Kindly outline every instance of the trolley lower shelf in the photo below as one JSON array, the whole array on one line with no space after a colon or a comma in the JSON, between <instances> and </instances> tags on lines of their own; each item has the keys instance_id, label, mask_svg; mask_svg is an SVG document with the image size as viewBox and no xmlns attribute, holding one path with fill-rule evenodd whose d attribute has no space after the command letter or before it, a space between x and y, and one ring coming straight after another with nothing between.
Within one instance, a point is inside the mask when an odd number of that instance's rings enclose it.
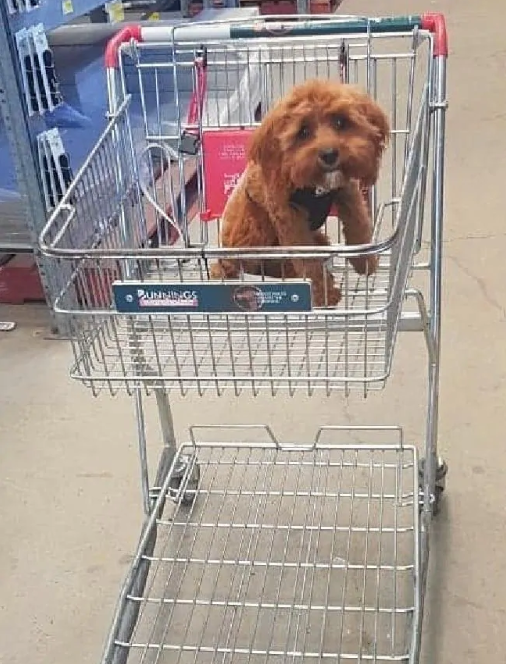
<instances>
[{"instance_id":1,"label":"trolley lower shelf","mask_svg":"<svg viewBox=\"0 0 506 664\"><path fill-rule=\"evenodd\" d=\"M191 663L218 662L250 663L315 662L409 661L412 633L418 622L419 591L417 450L410 446L319 446L302 450L271 445L209 445L183 447L178 454L190 455L189 474L198 462L201 479L190 507L165 498L171 478L167 478L145 530L119 607L109 646L110 661ZM137 618L132 630L124 625L133 615ZM138 583L143 570L146 584ZM184 477L179 502L185 487Z\"/></svg>"}]
</instances>

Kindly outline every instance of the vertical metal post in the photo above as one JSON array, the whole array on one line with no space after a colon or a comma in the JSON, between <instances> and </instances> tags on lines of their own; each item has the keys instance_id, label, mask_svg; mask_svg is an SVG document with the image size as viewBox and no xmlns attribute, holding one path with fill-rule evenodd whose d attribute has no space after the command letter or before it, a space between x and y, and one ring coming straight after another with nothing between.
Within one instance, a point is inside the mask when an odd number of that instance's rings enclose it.
<instances>
[{"instance_id":1,"label":"vertical metal post","mask_svg":"<svg viewBox=\"0 0 506 664\"><path fill-rule=\"evenodd\" d=\"M436 142L434 159L433 200L431 255L433 265L430 296L431 306L431 332L439 349L441 330L440 318L441 312L441 300L443 224L444 184L445 134L446 94L446 59L443 55L436 59L436 94L434 116Z\"/></svg>"},{"instance_id":2,"label":"vertical metal post","mask_svg":"<svg viewBox=\"0 0 506 664\"><path fill-rule=\"evenodd\" d=\"M425 470L427 474L428 484L431 489L435 487L438 458L437 439L438 433L439 374L440 356L441 322L442 251L443 243L444 168L445 148L446 78L446 56L438 56L435 61L435 98L433 102L434 106L434 158L432 192L431 237L430 262L431 266L430 279L430 333L434 346L434 357L430 359L428 381L429 383ZM424 511L429 511L429 496L424 496Z\"/></svg>"},{"instance_id":3,"label":"vertical metal post","mask_svg":"<svg viewBox=\"0 0 506 664\"><path fill-rule=\"evenodd\" d=\"M25 201L28 225L34 254L47 302L50 304L57 289L47 261L41 254L38 248L37 238L46 221L46 211L37 160L32 143L27 109L26 108L16 49L9 26L9 18L6 3L0 1L0 107L16 174L19 191ZM51 326L54 333L58 332L58 322L55 314L51 310Z\"/></svg>"},{"instance_id":4,"label":"vertical metal post","mask_svg":"<svg viewBox=\"0 0 506 664\"><path fill-rule=\"evenodd\" d=\"M442 265L443 229L445 134L446 93L446 55L440 55L435 60L434 83L435 99L431 101L433 108L434 151L432 193L430 265L430 315L429 332L432 342L432 349L429 353L428 382L428 398L424 473L423 484L424 488L420 543L421 569L419 607L419 624L414 631L413 656L413 664L418 664L421 644L421 629L424 612L424 606L430 550L430 540L429 533L433 510L432 500L436 495L436 487L439 461L438 452L439 367L440 363Z\"/></svg>"},{"instance_id":5,"label":"vertical metal post","mask_svg":"<svg viewBox=\"0 0 506 664\"><path fill-rule=\"evenodd\" d=\"M139 453L141 469L141 485L143 501L144 513L149 514L151 504L150 499L149 472L148 468L146 435L144 411L141 390L137 390L134 396L134 400L137 426Z\"/></svg>"}]
</instances>

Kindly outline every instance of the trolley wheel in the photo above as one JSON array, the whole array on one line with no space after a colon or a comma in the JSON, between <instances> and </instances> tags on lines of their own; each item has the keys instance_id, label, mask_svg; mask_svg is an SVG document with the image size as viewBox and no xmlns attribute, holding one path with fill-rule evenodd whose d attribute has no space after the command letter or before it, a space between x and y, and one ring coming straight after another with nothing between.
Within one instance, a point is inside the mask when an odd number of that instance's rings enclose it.
<instances>
[{"instance_id":1,"label":"trolley wheel","mask_svg":"<svg viewBox=\"0 0 506 664\"><path fill-rule=\"evenodd\" d=\"M188 506L193 505L200 482L200 466L196 463L193 468L191 475L187 480L184 494L180 497L180 490L181 484L185 476L184 472L186 467L172 477L169 483L169 492L172 499L184 506Z\"/></svg>"},{"instance_id":2,"label":"trolley wheel","mask_svg":"<svg viewBox=\"0 0 506 664\"><path fill-rule=\"evenodd\" d=\"M435 517L439 513L441 505L442 496L446 486L446 478L448 471L448 466L445 460L439 457L438 460L438 464L436 469L435 490L433 498L433 514ZM421 492L423 492L423 484L425 464L425 459L421 459L419 465L419 487Z\"/></svg>"}]
</instances>

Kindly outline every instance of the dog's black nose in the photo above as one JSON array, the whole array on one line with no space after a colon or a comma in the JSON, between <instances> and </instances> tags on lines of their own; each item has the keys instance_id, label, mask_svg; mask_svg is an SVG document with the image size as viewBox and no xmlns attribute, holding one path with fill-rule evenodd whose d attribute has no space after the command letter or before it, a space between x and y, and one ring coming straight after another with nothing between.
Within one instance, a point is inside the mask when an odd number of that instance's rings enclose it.
<instances>
[{"instance_id":1,"label":"dog's black nose","mask_svg":"<svg viewBox=\"0 0 506 664\"><path fill-rule=\"evenodd\" d=\"M336 164L338 158L338 154L337 150L331 149L324 149L319 152L319 158L324 165L328 166L332 166Z\"/></svg>"}]
</instances>

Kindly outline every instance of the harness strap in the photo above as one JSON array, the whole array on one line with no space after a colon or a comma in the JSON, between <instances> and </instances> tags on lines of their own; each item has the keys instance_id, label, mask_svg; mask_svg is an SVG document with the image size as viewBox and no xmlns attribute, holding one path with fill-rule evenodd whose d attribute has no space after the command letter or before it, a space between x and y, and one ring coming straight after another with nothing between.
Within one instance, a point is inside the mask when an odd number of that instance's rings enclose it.
<instances>
[{"instance_id":1,"label":"harness strap","mask_svg":"<svg viewBox=\"0 0 506 664\"><path fill-rule=\"evenodd\" d=\"M321 193L312 188L303 188L295 191L291 196L289 202L291 207L302 209L308 213L310 229L314 232L324 225L330 213L335 194L332 190ZM248 190L245 189L246 196L251 203L258 204L252 197Z\"/></svg>"},{"instance_id":2,"label":"harness strap","mask_svg":"<svg viewBox=\"0 0 506 664\"><path fill-rule=\"evenodd\" d=\"M310 229L314 232L324 225L329 215L335 194L332 190L320 193L311 188L304 188L295 191L290 198L290 206L300 208L308 213Z\"/></svg>"}]
</instances>

